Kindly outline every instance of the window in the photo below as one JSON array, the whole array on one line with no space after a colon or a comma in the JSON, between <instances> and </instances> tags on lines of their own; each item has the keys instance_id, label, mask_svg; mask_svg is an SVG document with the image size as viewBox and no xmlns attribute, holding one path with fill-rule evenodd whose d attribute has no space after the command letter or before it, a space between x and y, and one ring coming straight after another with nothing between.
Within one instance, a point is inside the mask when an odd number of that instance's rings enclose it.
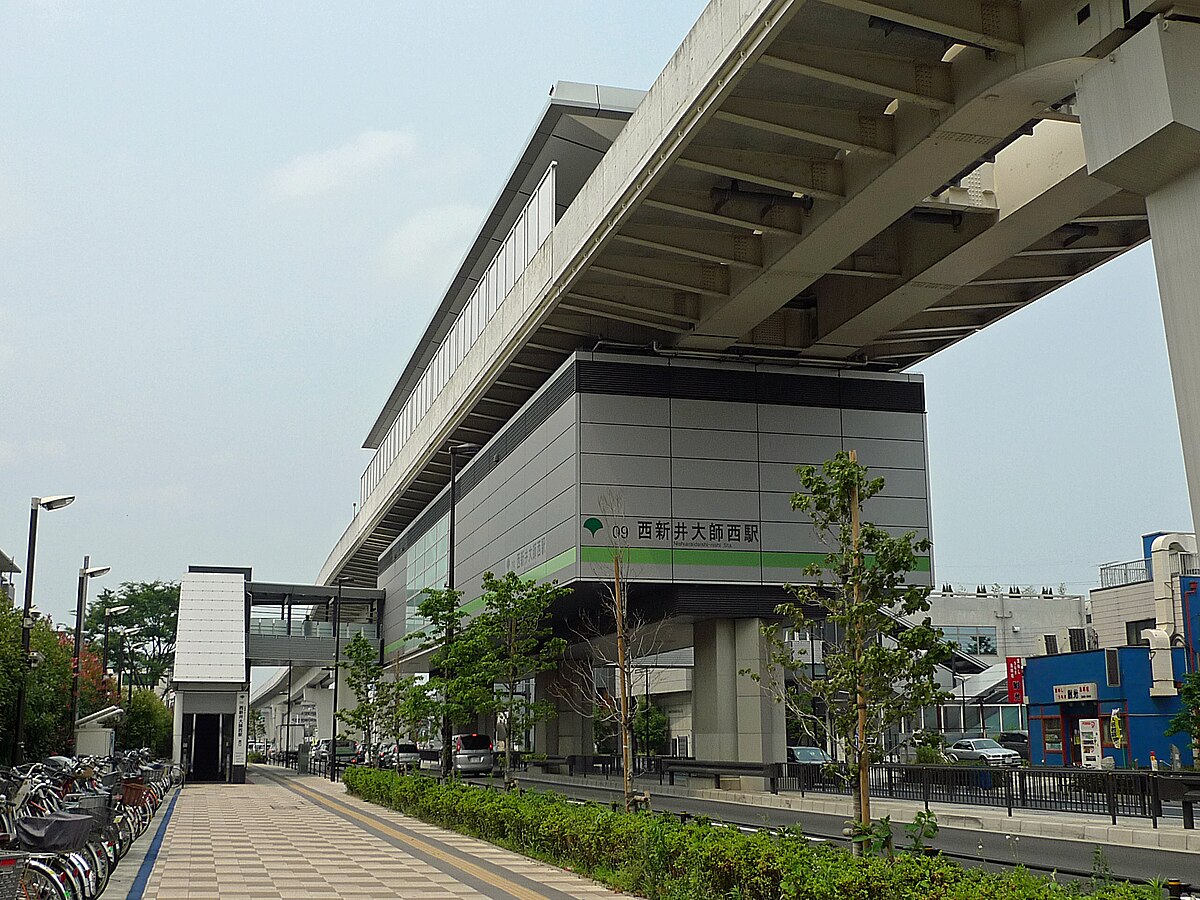
<instances>
[{"instance_id":1,"label":"window","mask_svg":"<svg viewBox=\"0 0 1200 900\"><path fill-rule=\"evenodd\" d=\"M1063 749L1063 742L1062 721L1060 717L1048 717L1042 719L1043 727L1043 740L1045 752L1061 753Z\"/></svg>"},{"instance_id":2,"label":"window","mask_svg":"<svg viewBox=\"0 0 1200 900\"><path fill-rule=\"evenodd\" d=\"M1105 649L1106 676L1106 684L1109 686L1118 686L1121 684L1119 660L1119 655L1117 649Z\"/></svg>"},{"instance_id":3,"label":"window","mask_svg":"<svg viewBox=\"0 0 1200 900\"><path fill-rule=\"evenodd\" d=\"M1149 645L1149 641L1142 636L1142 631L1155 628L1157 621L1153 618L1149 618L1130 621L1126 622L1127 646Z\"/></svg>"},{"instance_id":4,"label":"window","mask_svg":"<svg viewBox=\"0 0 1200 900\"><path fill-rule=\"evenodd\" d=\"M945 640L952 642L966 653L974 655L997 655L997 628L993 626L964 626L942 625L937 627L942 630Z\"/></svg>"}]
</instances>

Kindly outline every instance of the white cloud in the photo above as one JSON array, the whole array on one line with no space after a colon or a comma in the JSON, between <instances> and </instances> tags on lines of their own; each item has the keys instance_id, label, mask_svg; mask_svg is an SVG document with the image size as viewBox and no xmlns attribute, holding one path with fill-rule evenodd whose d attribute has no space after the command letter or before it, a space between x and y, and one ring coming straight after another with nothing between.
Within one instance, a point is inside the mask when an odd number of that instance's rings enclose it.
<instances>
[{"instance_id":1,"label":"white cloud","mask_svg":"<svg viewBox=\"0 0 1200 900\"><path fill-rule=\"evenodd\" d=\"M284 198L307 198L331 191L383 169L392 164L413 154L416 143L410 134L394 130L366 130L338 146L327 150L302 154L269 174L268 185L273 193Z\"/></svg>"},{"instance_id":2,"label":"white cloud","mask_svg":"<svg viewBox=\"0 0 1200 900\"><path fill-rule=\"evenodd\" d=\"M386 272L394 278L416 286L441 288L447 283L482 223L484 211L481 207L465 205L445 205L418 210L395 228L386 239L381 252L382 263Z\"/></svg>"}]
</instances>

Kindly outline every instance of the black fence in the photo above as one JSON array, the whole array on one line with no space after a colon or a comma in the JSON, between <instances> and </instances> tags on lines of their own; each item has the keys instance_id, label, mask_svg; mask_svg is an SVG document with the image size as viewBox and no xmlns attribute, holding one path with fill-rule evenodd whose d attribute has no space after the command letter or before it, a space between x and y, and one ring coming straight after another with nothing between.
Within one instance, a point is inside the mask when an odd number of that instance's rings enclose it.
<instances>
[{"instance_id":1,"label":"black fence","mask_svg":"<svg viewBox=\"0 0 1200 900\"><path fill-rule=\"evenodd\" d=\"M1014 809L1047 810L1108 815L1114 824L1118 816L1152 819L1157 828L1157 819L1162 816L1162 776L1151 772L1092 770L1041 767L1031 768L880 764L869 768L870 795L875 798L907 800L929 803L951 803L1006 808L1010 816ZM777 786L783 791L849 794L848 781L835 769L818 764L782 764Z\"/></svg>"}]
</instances>

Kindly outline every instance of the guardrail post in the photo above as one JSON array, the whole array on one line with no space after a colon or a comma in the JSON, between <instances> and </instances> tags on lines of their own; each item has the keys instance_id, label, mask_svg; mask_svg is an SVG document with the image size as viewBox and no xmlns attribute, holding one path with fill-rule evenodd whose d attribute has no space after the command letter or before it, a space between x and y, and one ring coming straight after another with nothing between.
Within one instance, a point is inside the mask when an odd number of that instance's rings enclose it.
<instances>
[{"instance_id":1,"label":"guardrail post","mask_svg":"<svg viewBox=\"0 0 1200 900\"><path fill-rule=\"evenodd\" d=\"M768 764L770 791L773 794L779 794L779 774L780 764L774 763Z\"/></svg>"},{"instance_id":2,"label":"guardrail post","mask_svg":"<svg viewBox=\"0 0 1200 900\"><path fill-rule=\"evenodd\" d=\"M930 770L928 766L921 766L922 795L925 811L929 812L930 790Z\"/></svg>"},{"instance_id":3,"label":"guardrail post","mask_svg":"<svg viewBox=\"0 0 1200 900\"><path fill-rule=\"evenodd\" d=\"M1109 773L1106 779L1106 790L1108 805L1112 825L1117 825L1117 797L1115 777L1115 773Z\"/></svg>"},{"instance_id":4,"label":"guardrail post","mask_svg":"<svg viewBox=\"0 0 1200 900\"><path fill-rule=\"evenodd\" d=\"M1012 780L1014 773L1013 771L1006 771L1004 775L1005 797L1007 809L1007 813L1009 817L1013 817L1013 801Z\"/></svg>"},{"instance_id":5,"label":"guardrail post","mask_svg":"<svg viewBox=\"0 0 1200 900\"><path fill-rule=\"evenodd\" d=\"M1159 781L1158 777L1153 775L1147 775L1150 784L1152 825L1154 829L1158 829L1158 821L1163 815L1162 804Z\"/></svg>"}]
</instances>

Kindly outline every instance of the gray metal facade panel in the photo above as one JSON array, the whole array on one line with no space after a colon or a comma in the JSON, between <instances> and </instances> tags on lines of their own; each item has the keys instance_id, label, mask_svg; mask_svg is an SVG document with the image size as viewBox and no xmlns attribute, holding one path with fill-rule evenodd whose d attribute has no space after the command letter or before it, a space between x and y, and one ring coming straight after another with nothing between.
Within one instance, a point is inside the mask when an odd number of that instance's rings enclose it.
<instances>
[{"instance_id":1,"label":"gray metal facade panel","mask_svg":"<svg viewBox=\"0 0 1200 900\"><path fill-rule=\"evenodd\" d=\"M622 425L638 425L667 426L670 421L670 400L662 397L642 397L588 393L581 393L579 397L579 414L581 422Z\"/></svg>"},{"instance_id":2,"label":"gray metal facade panel","mask_svg":"<svg viewBox=\"0 0 1200 900\"><path fill-rule=\"evenodd\" d=\"M689 399L672 399L670 407L672 427L705 429L713 427L718 422L722 431L736 431L757 432L757 405L752 403Z\"/></svg>"},{"instance_id":3,"label":"gray metal facade panel","mask_svg":"<svg viewBox=\"0 0 1200 900\"><path fill-rule=\"evenodd\" d=\"M842 417L843 411L837 408L827 408L760 404L758 411L759 432L766 433L824 435L840 437L842 430Z\"/></svg>"},{"instance_id":4,"label":"gray metal facade panel","mask_svg":"<svg viewBox=\"0 0 1200 900\"><path fill-rule=\"evenodd\" d=\"M585 422L580 425L580 443L594 453L616 453L645 456L666 456L670 454L671 438L670 427L642 425L638 426L618 424L598 424Z\"/></svg>"},{"instance_id":5,"label":"gray metal facade panel","mask_svg":"<svg viewBox=\"0 0 1200 900\"><path fill-rule=\"evenodd\" d=\"M843 432L849 448L851 438L893 439L913 441L924 441L924 416L920 414L872 410L847 409L842 412Z\"/></svg>"},{"instance_id":6,"label":"gray metal facade panel","mask_svg":"<svg viewBox=\"0 0 1200 900\"><path fill-rule=\"evenodd\" d=\"M753 461L758 458L758 437L753 431L727 431L716 428L677 428L672 430L672 453L675 458L724 459Z\"/></svg>"}]
</instances>

